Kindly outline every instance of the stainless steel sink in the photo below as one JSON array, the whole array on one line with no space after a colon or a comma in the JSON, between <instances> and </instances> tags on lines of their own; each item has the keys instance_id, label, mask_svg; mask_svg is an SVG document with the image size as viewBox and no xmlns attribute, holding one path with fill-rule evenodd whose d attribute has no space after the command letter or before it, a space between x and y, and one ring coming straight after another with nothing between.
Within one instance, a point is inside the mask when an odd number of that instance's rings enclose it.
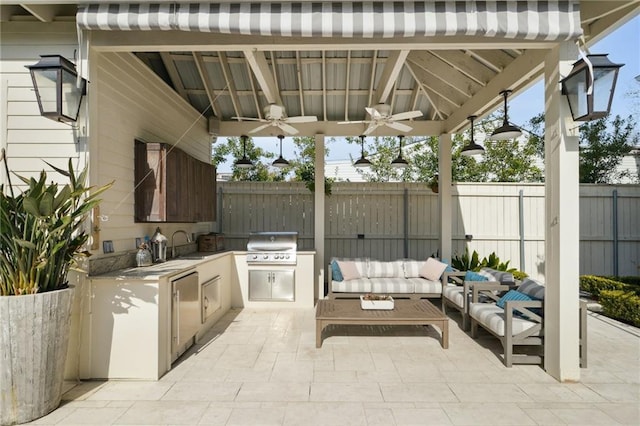
<instances>
[{"instance_id":1,"label":"stainless steel sink","mask_svg":"<svg viewBox=\"0 0 640 426\"><path fill-rule=\"evenodd\" d=\"M176 258L176 260L182 259L187 260L199 260L207 258L207 257L217 253L218 252L193 252L195 253L184 254L186 255L181 255Z\"/></svg>"}]
</instances>

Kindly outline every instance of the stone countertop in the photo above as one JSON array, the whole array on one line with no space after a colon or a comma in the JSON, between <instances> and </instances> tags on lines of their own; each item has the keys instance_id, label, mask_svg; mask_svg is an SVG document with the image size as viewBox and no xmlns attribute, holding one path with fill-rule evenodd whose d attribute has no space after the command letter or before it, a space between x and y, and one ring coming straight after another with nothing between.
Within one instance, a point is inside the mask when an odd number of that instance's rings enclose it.
<instances>
[{"instance_id":1,"label":"stone countertop","mask_svg":"<svg viewBox=\"0 0 640 426\"><path fill-rule=\"evenodd\" d=\"M150 266L123 268L97 275L92 275L88 277L92 280L133 280L154 281L187 272L201 264L230 254L235 255L246 255L247 251L239 251L228 250L219 252L197 252L180 256L162 263L154 264ZM298 251L297 255L314 255L316 251Z\"/></svg>"},{"instance_id":2,"label":"stone countertop","mask_svg":"<svg viewBox=\"0 0 640 426\"><path fill-rule=\"evenodd\" d=\"M223 251L221 252L197 252L181 256L162 263L157 263L150 266L134 267L116 270L98 275L88 276L93 280L142 280L157 281L160 279L186 272L196 267L201 264L233 253L233 251Z\"/></svg>"}]
</instances>

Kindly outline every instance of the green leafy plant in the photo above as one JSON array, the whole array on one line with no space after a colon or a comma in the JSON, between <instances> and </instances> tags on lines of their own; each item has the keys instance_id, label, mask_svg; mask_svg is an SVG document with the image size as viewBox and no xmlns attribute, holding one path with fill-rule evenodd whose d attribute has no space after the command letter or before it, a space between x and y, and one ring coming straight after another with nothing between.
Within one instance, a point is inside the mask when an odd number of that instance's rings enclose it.
<instances>
[{"instance_id":1,"label":"green leafy plant","mask_svg":"<svg viewBox=\"0 0 640 426\"><path fill-rule=\"evenodd\" d=\"M50 165L55 171L67 177L70 182L62 186L52 182L47 184L47 173L43 170L37 180L33 178L28 179L15 174L28 187L17 195L11 182L6 156L3 149L0 160L4 159L6 172L9 179L7 187L0 185L0 295L16 295L40 293L65 288L67 284L67 273L75 263L77 255L85 256L90 254L83 249L88 237L83 228L83 223L88 214L101 201L97 196L112 186L113 182L98 188L85 186L87 168L78 174L74 170L70 158L67 171Z\"/></svg>"},{"instance_id":2,"label":"green leafy plant","mask_svg":"<svg viewBox=\"0 0 640 426\"><path fill-rule=\"evenodd\" d=\"M594 297L599 298L601 291L610 290L630 292L634 292L638 295L640 295L640 286L636 286L632 284L628 284L620 281L612 277L605 277L589 275L580 276L580 289L592 294Z\"/></svg>"},{"instance_id":3,"label":"green leafy plant","mask_svg":"<svg viewBox=\"0 0 640 426\"><path fill-rule=\"evenodd\" d=\"M484 267L488 267L500 271L513 272L520 272L513 268L509 268L510 261L501 262L498 256L493 251L488 257L484 257L480 261L478 252L474 250L470 257L469 254L468 249L465 249L465 253L459 256L454 256L452 259L452 266L457 269L463 271L471 270L472 271L477 271ZM522 273L526 278L526 274Z\"/></svg>"}]
</instances>

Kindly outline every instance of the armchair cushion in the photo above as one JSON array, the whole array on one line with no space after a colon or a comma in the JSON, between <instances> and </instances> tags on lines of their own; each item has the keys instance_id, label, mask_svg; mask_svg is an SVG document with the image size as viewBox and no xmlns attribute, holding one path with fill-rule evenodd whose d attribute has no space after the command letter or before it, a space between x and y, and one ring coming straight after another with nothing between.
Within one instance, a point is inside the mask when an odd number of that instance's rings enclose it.
<instances>
[{"instance_id":1,"label":"armchair cushion","mask_svg":"<svg viewBox=\"0 0 640 426\"><path fill-rule=\"evenodd\" d=\"M427 260L421 268L420 271L420 276L433 281L439 280L448 265L430 257Z\"/></svg>"},{"instance_id":2,"label":"armchair cushion","mask_svg":"<svg viewBox=\"0 0 640 426\"><path fill-rule=\"evenodd\" d=\"M505 314L503 309L492 303L472 303L469 308L469 312L471 317L479 322L485 327L491 330L498 336L505 336ZM537 326L539 323L516 316L512 317L512 332L514 336L524 331ZM541 330L532 335L541 336Z\"/></svg>"},{"instance_id":3,"label":"armchair cushion","mask_svg":"<svg viewBox=\"0 0 640 426\"><path fill-rule=\"evenodd\" d=\"M496 270L488 267L482 267L478 273L486 277L490 281L495 281L503 283L512 283L515 281L512 273L510 272Z\"/></svg>"},{"instance_id":4,"label":"armchair cushion","mask_svg":"<svg viewBox=\"0 0 640 426\"><path fill-rule=\"evenodd\" d=\"M488 277L485 276L473 271L466 271L464 279L466 281L488 281Z\"/></svg>"}]
</instances>

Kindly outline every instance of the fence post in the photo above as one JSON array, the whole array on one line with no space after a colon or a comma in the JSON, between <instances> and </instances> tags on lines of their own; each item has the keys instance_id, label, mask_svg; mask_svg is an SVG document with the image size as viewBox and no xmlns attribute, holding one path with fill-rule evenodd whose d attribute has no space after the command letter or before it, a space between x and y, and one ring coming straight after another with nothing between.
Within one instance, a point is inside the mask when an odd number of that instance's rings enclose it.
<instances>
[{"instance_id":1,"label":"fence post","mask_svg":"<svg viewBox=\"0 0 640 426\"><path fill-rule=\"evenodd\" d=\"M524 227L524 194L522 188L519 192L519 220L520 248L519 252L520 258L520 271L525 272L525 237L524 232L525 234Z\"/></svg>"},{"instance_id":2,"label":"fence post","mask_svg":"<svg viewBox=\"0 0 640 426\"><path fill-rule=\"evenodd\" d=\"M618 248L618 193L617 189L614 189L612 195L612 212L613 250L613 275L617 277L619 273L618 264L618 255L619 257Z\"/></svg>"}]
</instances>

